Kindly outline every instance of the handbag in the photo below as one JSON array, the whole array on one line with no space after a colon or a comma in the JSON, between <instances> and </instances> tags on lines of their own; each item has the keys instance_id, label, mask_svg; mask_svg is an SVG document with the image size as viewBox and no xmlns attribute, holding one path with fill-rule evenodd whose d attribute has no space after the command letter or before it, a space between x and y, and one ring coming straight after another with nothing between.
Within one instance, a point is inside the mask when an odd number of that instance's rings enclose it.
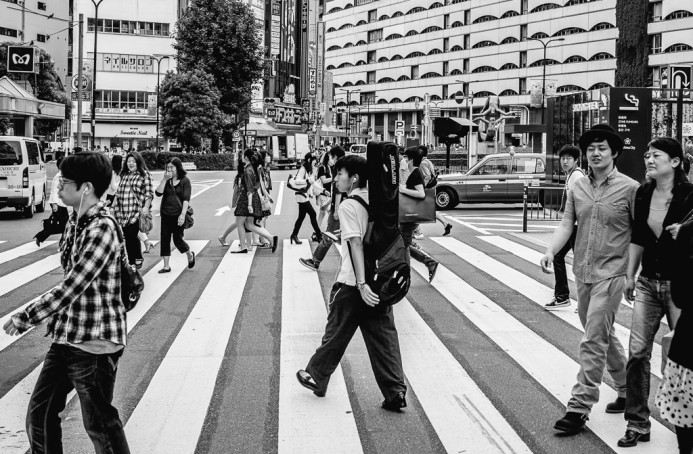
<instances>
[{"instance_id":1,"label":"handbag","mask_svg":"<svg viewBox=\"0 0 693 454\"><path fill-rule=\"evenodd\" d=\"M297 177L290 174L287 183L287 187L295 192L300 193L305 195L309 188L307 181L304 183L297 183L293 180ZM300 169L296 174L297 176Z\"/></svg>"},{"instance_id":2,"label":"handbag","mask_svg":"<svg viewBox=\"0 0 693 454\"><path fill-rule=\"evenodd\" d=\"M671 297L676 306L680 308L689 303L689 296L690 292L689 288L690 274L690 270L693 265L693 238L688 238L684 239L679 236L676 240L677 248L677 252L671 259L673 263L672 269L673 271L670 282L670 287ZM693 211L692 209L679 224L687 224L693 222Z\"/></svg>"},{"instance_id":3,"label":"handbag","mask_svg":"<svg viewBox=\"0 0 693 454\"><path fill-rule=\"evenodd\" d=\"M149 233L153 228L153 218L151 212L145 213L140 213L139 222L139 231L145 233Z\"/></svg>"},{"instance_id":4,"label":"handbag","mask_svg":"<svg viewBox=\"0 0 693 454\"><path fill-rule=\"evenodd\" d=\"M435 203L435 188L425 189L425 199L419 199L400 193L399 196L399 223L431 223L436 222L435 214L436 210Z\"/></svg>"},{"instance_id":5,"label":"handbag","mask_svg":"<svg viewBox=\"0 0 693 454\"><path fill-rule=\"evenodd\" d=\"M182 226L185 230L191 228L194 224L194 220L193 216L194 212L193 208L189 205L185 215L185 218ZM182 201L180 200L175 192L175 188L172 181L171 185L174 191L174 194L176 199L180 205L182 210L183 206Z\"/></svg>"},{"instance_id":6,"label":"handbag","mask_svg":"<svg viewBox=\"0 0 693 454\"><path fill-rule=\"evenodd\" d=\"M236 207L241 193L240 186L238 181L237 178L235 182L234 182L232 199L232 203L231 207L234 208Z\"/></svg>"}]
</instances>

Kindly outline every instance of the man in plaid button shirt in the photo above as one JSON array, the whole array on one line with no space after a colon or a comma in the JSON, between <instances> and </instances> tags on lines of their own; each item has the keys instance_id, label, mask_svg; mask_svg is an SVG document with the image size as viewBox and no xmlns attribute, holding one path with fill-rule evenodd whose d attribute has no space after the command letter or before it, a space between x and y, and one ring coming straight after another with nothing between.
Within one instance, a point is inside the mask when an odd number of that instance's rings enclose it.
<instances>
[{"instance_id":1,"label":"man in plaid button shirt","mask_svg":"<svg viewBox=\"0 0 693 454\"><path fill-rule=\"evenodd\" d=\"M109 185L112 174L111 164L105 155L97 153L79 153L65 158L60 167L62 175L59 184L59 196L65 204L73 209L61 247L61 262L65 272L64 279L57 287L45 294L35 303L12 316L4 326L4 330L11 335L22 333L50 318L47 333L53 339L30 401L27 418L27 432L32 452L62 452L62 437L59 414L65 409L67 394L74 389L80 400L84 425L94 445L96 452L130 453L118 411L111 405L118 363L126 343L126 312L120 296L120 277L121 247L117 232L118 227L107 207L99 200Z\"/></svg>"}]
</instances>

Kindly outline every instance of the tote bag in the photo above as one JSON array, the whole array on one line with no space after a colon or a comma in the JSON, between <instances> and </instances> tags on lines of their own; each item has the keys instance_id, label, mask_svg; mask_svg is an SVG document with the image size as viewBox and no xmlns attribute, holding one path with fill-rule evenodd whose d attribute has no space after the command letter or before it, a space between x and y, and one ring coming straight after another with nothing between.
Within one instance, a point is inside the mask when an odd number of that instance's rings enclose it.
<instances>
[{"instance_id":1,"label":"tote bag","mask_svg":"<svg viewBox=\"0 0 693 454\"><path fill-rule=\"evenodd\" d=\"M436 222L435 213L436 209L435 204L435 188L425 189L425 199L420 199L414 198L404 194L399 193L399 223L431 223Z\"/></svg>"}]
</instances>

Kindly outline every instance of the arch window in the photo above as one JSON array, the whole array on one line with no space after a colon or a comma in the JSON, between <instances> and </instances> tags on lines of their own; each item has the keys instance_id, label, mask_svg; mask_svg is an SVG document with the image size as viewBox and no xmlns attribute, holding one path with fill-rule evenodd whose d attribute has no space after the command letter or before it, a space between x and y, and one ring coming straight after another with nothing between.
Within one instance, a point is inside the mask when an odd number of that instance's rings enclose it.
<instances>
[{"instance_id":1,"label":"arch window","mask_svg":"<svg viewBox=\"0 0 693 454\"><path fill-rule=\"evenodd\" d=\"M468 0L452 0L451 4L456 4L461 3L466 1L470 1Z\"/></svg>"},{"instance_id":2,"label":"arch window","mask_svg":"<svg viewBox=\"0 0 693 454\"><path fill-rule=\"evenodd\" d=\"M435 95L431 95L430 99L434 101L440 100L443 99L439 96L434 94Z\"/></svg>"},{"instance_id":3,"label":"arch window","mask_svg":"<svg viewBox=\"0 0 693 454\"><path fill-rule=\"evenodd\" d=\"M362 80L358 80L360 81L357 81L355 85L357 86L366 85L366 82Z\"/></svg>"},{"instance_id":4,"label":"arch window","mask_svg":"<svg viewBox=\"0 0 693 454\"><path fill-rule=\"evenodd\" d=\"M558 31L552 36L565 36L575 34L584 33L585 31L586 30L576 27L570 27Z\"/></svg>"},{"instance_id":5,"label":"arch window","mask_svg":"<svg viewBox=\"0 0 693 454\"><path fill-rule=\"evenodd\" d=\"M395 39L402 38L402 35L398 34L393 34L388 36L384 39L387 41L387 40L391 40Z\"/></svg>"},{"instance_id":6,"label":"arch window","mask_svg":"<svg viewBox=\"0 0 693 454\"><path fill-rule=\"evenodd\" d=\"M514 96L519 94L515 91L516 90L509 89L503 91L498 95L501 96Z\"/></svg>"},{"instance_id":7,"label":"arch window","mask_svg":"<svg viewBox=\"0 0 693 454\"><path fill-rule=\"evenodd\" d=\"M437 26L430 26L432 27L428 27L422 31L421 30L422 35L424 33L428 33L442 30L442 28Z\"/></svg>"},{"instance_id":8,"label":"arch window","mask_svg":"<svg viewBox=\"0 0 693 454\"><path fill-rule=\"evenodd\" d=\"M584 91L584 89L576 85L564 85L557 88L555 91L559 93L574 92Z\"/></svg>"},{"instance_id":9,"label":"arch window","mask_svg":"<svg viewBox=\"0 0 693 454\"><path fill-rule=\"evenodd\" d=\"M557 61L552 59L547 59L545 60L541 59L536 61L529 65L529 67L537 67L547 65L554 65L559 64L561 63Z\"/></svg>"},{"instance_id":10,"label":"arch window","mask_svg":"<svg viewBox=\"0 0 693 454\"><path fill-rule=\"evenodd\" d=\"M671 46L664 50L665 53L677 52L688 51L693 49L690 45L682 43L678 43Z\"/></svg>"},{"instance_id":11,"label":"arch window","mask_svg":"<svg viewBox=\"0 0 693 454\"><path fill-rule=\"evenodd\" d=\"M391 57L390 61L393 61L400 60L404 57L400 56L402 55L396 54L392 57Z\"/></svg>"},{"instance_id":12,"label":"arch window","mask_svg":"<svg viewBox=\"0 0 693 454\"><path fill-rule=\"evenodd\" d=\"M459 69L453 69L450 73L450 75L461 75L464 73Z\"/></svg>"},{"instance_id":13,"label":"arch window","mask_svg":"<svg viewBox=\"0 0 693 454\"><path fill-rule=\"evenodd\" d=\"M333 83L333 87L336 88L340 88L341 86L341 85L337 83Z\"/></svg>"},{"instance_id":14,"label":"arch window","mask_svg":"<svg viewBox=\"0 0 693 454\"><path fill-rule=\"evenodd\" d=\"M344 10L348 9L353 8L353 5L351 4L346 4L344 8Z\"/></svg>"},{"instance_id":15,"label":"arch window","mask_svg":"<svg viewBox=\"0 0 693 454\"><path fill-rule=\"evenodd\" d=\"M609 59L615 58L614 56L606 52L601 52L596 54L589 58L589 61L593 61Z\"/></svg>"},{"instance_id":16,"label":"arch window","mask_svg":"<svg viewBox=\"0 0 693 454\"><path fill-rule=\"evenodd\" d=\"M549 35L543 32L538 32L532 35L531 34L531 38L536 39L541 39L548 38L549 36Z\"/></svg>"},{"instance_id":17,"label":"arch window","mask_svg":"<svg viewBox=\"0 0 693 454\"><path fill-rule=\"evenodd\" d=\"M421 7L416 7L411 9L405 14L408 15L413 14L425 11L425 8Z\"/></svg>"},{"instance_id":18,"label":"arch window","mask_svg":"<svg viewBox=\"0 0 693 454\"><path fill-rule=\"evenodd\" d=\"M351 42L347 42L343 47L344 48L348 48L353 47L353 44Z\"/></svg>"},{"instance_id":19,"label":"arch window","mask_svg":"<svg viewBox=\"0 0 693 454\"><path fill-rule=\"evenodd\" d=\"M359 66L366 65L366 62L364 60L361 60L357 61L357 62L355 66Z\"/></svg>"},{"instance_id":20,"label":"arch window","mask_svg":"<svg viewBox=\"0 0 693 454\"><path fill-rule=\"evenodd\" d=\"M358 26L365 25L368 23L364 20L361 20L359 21L354 25Z\"/></svg>"},{"instance_id":21,"label":"arch window","mask_svg":"<svg viewBox=\"0 0 693 454\"><path fill-rule=\"evenodd\" d=\"M333 27L331 27L327 29L326 33L329 33L336 32L336 29Z\"/></svg>"},{"instance_id":22,"label":"arch window","mask_svg":"<svg viewBox=\"0 0 693 454\"><path fill-rule=\"evenodd\" d=\"M416 96L406 98L404 102L415 102L420 100L420 98Z\"/></svg>"},{"instance_id":23,"label":"arch window","mask_svg":"<svg viewBox=\"0 0 693 454\"><path fill-rule=\"evenodd\" d=\"M433 72L430 72L425 74L420 78L425 79L438 77L442 77L441 74Z\"/></svg>"},{"instance_id":24,"label":"arch window","mask_svg":"<svg viewBox=\"0 0 693 454\"><path fill-rule=\"evenodd\" d=\"M355 66L352 63L346 62L338 66L339 69L344 68L351 67Z\"/></svg>"},{"instance_id":25,"label":"arch window","mask_svg":"<svg viewBox=\"0 0 693 454\"><path fill-rule=\"evenodd\" d=\"M326 68L326 70L332 70L336 69L334 65L328 65Z\"/></svg>"},{"instance_id":26,"label":"arch window","mask_svg":"<svg viewBox=\"0 0 693 454\"><path fill-rule=\"evenodd\" d=\"M512 10L505 12L501 17L501 19L506 18L512 17L519 16L519 14L517 11Z\"/></svg>"},{"instance_id":27,"label":"arch window","mask_svg":"<svg viewBox=\"0 0 693 454\"><path fill-rule=\"evenodd\" d=\"M391 17L394 18L400 17L405 15L400 11L395 12Z\"/></svg>"},{"instance_id":28,"label":"arch window","mask_svg":"<svg viewBox=\"0 0 693 454\"><path fill-rule=\"evenodd\" d=\"M387 62L389 61L388 58L383 56L384 57L380 57L378 60L379 63Z\"/></svg>"},{"instance_id":29,"label":"arch window","mask_svg":"<svg viewBox=\"0 0 693 454\"><path fill-rule=\"evenodd\" d=\"M328 14L336 13L337 12L342 11L342 8L338 7L337 7L330 9L328 12Z\"/></svg>"},{"instance_id":30,"label":"arch window","mask_svg":"<svg viewBox=\"0 0 693 454\"><path fill-rule=\"evenodd\" d=\"M499 70L505 70L518 69L518 65L514 63L507 63L503 65L502 65Z\"/></svg>"},{"instance_id":31,"label":"arch window","mask_svg":"<svg viewBox=\"0 0 693 454\"><path fill-rule=\"evenodd\" d=\"M519 42L519 40L515 37L507 37L500 42L501 45L513 43Z\"/></svg>"},{"instance_id":32,"label":"arch window","mask_svg":"<svg viewBox=\"0 0 693 454\"><path fill-rule=\"evenodd\" d=\"M434 2L429 8L429 10L432 9L440 8L444 6L443 4L439 2Z\"/></svg>"},{"instance_id":33,"label":"arch window","mask_svg":"<svg viewBox=\"0 0 693 454\"><path fill-rule=\"evenodd\" d=\"M490 66L484 65L486 66L481 66L476 68L471 71L472 73L476 73L489 72L496 71L496 69Z\"/></svg>"},{"instance_id":34,"label":"arch window","mask_svg":"<svg viewBox=\"0 0 693 454\"><path fill-rule=\"evenodd\" d=\"M572 6L587 3L594 1L596 0L570 0L565 4L566 8L568 6Z\"/></svg>"},{"instance_id":35,"label":"arch window","mask_svg":"<svg viewBox=\"0 0 693 454\"><path fill-rule=\"evenodd\" d=\"M383 15L378 18L378 21L381 21L390 19L390 16L388 15Z\"/></svg>"},{"instance_id":36,"label":"arch window","mask_svg":"<svg viewBox=\"0 0 693 454\"><path fill-rule=\"evenodd\" d=\"M454 45L450 50L450 52L455 52L464 50L463 49L463 47L459 45Z\"/></svg>"},{"instance_id":37,"label":"arch window","mask_svg":"<svg viewBox=\"0 0 693 454\"><path fill-rule=\"evenodd\" d=\"M407 37L411 36L415 36L418 35L418 32L414 30L409 30L411 31L407 32L405 36Z\"/></svg>"},{"instance_id":38,"label":"arch window","mask_svg":"<svg viewBox=\"0 0 693 454\"><path fill-rule=\"evenodd\" d=\"M444 53L439 49L437 49L435 48L430 51L429 51L428 55L432 55Z\"/></svg>"},{"instance_id":39,"label":"arch window","mask_svg":"<svg viewBox=\"0 0 693 454\"><path fill-rule=\"evenodd\" d=\"M498 19L497 17L490 15L486 15L475 19L472 23L474 24L492 21Z\"/></svg>"},{"instance_id":40,"label":"arch window","mask_svg":"<svg viewBox=\"0 0 693 454\"><path fill-rule=\"evenodd\" d=\"M411 78L410 77L406 75L401 75L403 76L398 77L397 81L404 81L411 80Z\"/></svg>"},{"instance_id":41,"label":"arch window","mask_svg":"<svg viewBox=\"0 0 693 454\"><path fill-rule=\"evenodd\" d=\"M667 15L664 19L665 20L671 20L676 19L685 18L689 17L693 15L691 12L683 10L678 10L676 11L671 13Z\"/></svg>"},{"instance_id":42,"label":"arch window","mask_svg":"<svg viewBox=\"0 0 693 454\"><path fill-rule=\"evenodd\" d=\"M378 98L377 104L387 104L388 102L388 101L382 98L380 98L379 100Z\"/></svg>"},{"instance_id":43,"label":"arch window","mask_svg":"<svg viewBox=\"0 0 693 454\"><path fill-rule=\"evenodd\" d=\"M411 58L425 56L423 55L426 55L419 51L415 51L407 55L405 58Z\"/></svg>"},{"instance_id":44,"label":"arch window","mask_svg":"<svg viewBox=\"0 0 693 454\"><path fill-rule=\"evenodd\" d=\"M568 63L581 62L587 61L584 57L577 55L575 55L568 58L564 61L564 63Z\"/></svg>"},{"instance_id":45,"label":"arch window","mask_svg":"<svg viewBox=\"0 0 693 454\"><path fill-rule=\"evenodd\" d=\"M452 23L451 28L463 27L463 23L460 21L456 21Z\"/></svg>"},{"instance_id":46,"label":"arch window","mask_svg":"<svg viewBox=\"0 0 693 454\"><path fill-rule=\"evenodd\" d=\"M377 81L377 83L385 83L394 82L395 80L393 78L389 77L384 77Z\"/></svg>"},{"instance_id":47,"label":"arch window","mask_svg":"<svg viewBox=\"0 0 693 454\"><path fill-rule=\"evenodd\" d=\"M562 7L560 5L553 3L546 3L538 6L534 8L530 11L530 13L534 13L558 8Z\"/></svg>"},{"instance_id":48,"label":"arch window","mask_svg":"<svg viewBox=\"0 0 693 454\"><path fill-rule=\"evenodd\" d=\"M346 107L346 105L347 105L345 101L341 101L336 104L339 107Z\"/></svg>"},{"instance_id":49,"label":"arch window","mask_svg":"<svg viewBox=\"0 0 693 454\"><path fill-rule=\"evenodd\" d=\"M339 50L342 48L336 45L332 45L334 46L330 46L327 50L328 51L334 51Z\"/></svg>"},{"instance_id":50,"label":"arch window","mask_svg":"<svg viewBox=\"0 0 693 454\"><path fill-rule=\"evenodd\" d=\"M589 88L591 90L611 87L612 86L607 83L601 82L602 83L597 83L593 85Z\"/></svg>"},{"instance_id":51,"label":"arch window","mask_svg":"<svg viewBox=\"0 0 693 454\"><path fill-rule=\"evenodd\" d=\"M400 98L396 97L394 98L392 98L390 102L393 103L400 103L403 101Z\"/></svg>"},{"instance_id":52,"label":"arch window","mask_svg":"<svg viewBox=\"0 0 693 454\"><path fill-rule=\"evenodd\" d=\"M475 44L475 45L472 46L472 48L480 48L494 46L498 44L492 41L486 40Z\"/></svg>"},{"instance_id":53,"label":"arch window","mask_svg":"<svg viewBox=\"0 0 693 454\"><path fill-rule=\"evenodd\" d=\"M496 96L495 93L488 91L481 91L473 94L473 97L476 98L486 98L490 96Z\"/></svg>"},{"instance_id":54,"label":"arch window","mask_svg":"<svg viewBox=\"0 0 693 454\"><path fill-rule=\"evenodd\" d=\"M343 87L350 87L354 85L352 82L348 81L343 84Z\"/></svg>"},{"instance_id":55,"label":"arch window","mask_svg":"<svg viewBox=\"0 0 693 454\"><path fill-rule=\"evenodd\" d=\"M357 46L366 45L367 43L363 40L359 40L355 45Z\"/></svg>"},{"instance_id":56,"label":"arch window","mask_svg":"<svg viewBox=\"0 0 693 454\"><path fill-rule=\"evenodd\" d=\"M348 24L342 24L344 25L340 26L338 30L342 30L352 28L353 26L353 24L352 24L346 23Z\"/></svg>"},{"instance_id":57,"label":"arch window","mask_svg":"<svg viewBox=\"0 0 693 454\"><path fill-rule=\"evenodd\" d=\"M597 24L590 29L590 31L594 31L610 29L615 28L615 26L609 23L605 22L602 22Z\"/></svg>"},{"instance_id":58,"label":"arch window","mask_svg":"<svg viewBox=\"0 0 693 454\"><path fill-rule=\"evenodd\" d=\"M352 100L349 104L349 105L354 106L360 105L359 104L359 102L355 100Z\"/></svg>"}]
</instances>

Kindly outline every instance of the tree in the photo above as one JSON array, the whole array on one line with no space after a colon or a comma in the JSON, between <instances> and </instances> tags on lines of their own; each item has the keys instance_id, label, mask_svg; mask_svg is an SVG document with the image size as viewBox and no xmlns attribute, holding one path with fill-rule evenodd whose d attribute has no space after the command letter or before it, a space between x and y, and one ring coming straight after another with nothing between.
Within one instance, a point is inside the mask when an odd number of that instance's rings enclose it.
<instances>
[{"instance_id":1,"label":"tree","mask_svg":"<svg viewBox=\"0 0 693 454\"><path fill-rule=\"evenodd\" d=\"M203 138L208 137L218 136L226 122L226 115L221 111L219 104L221 97L220 91L215 87L213 77L202 69L195 69L191 71L175 73L168 71L162 83L160 90L162 110L162 122L161 127L163 135L167 137L174 137L189 150L191 146L199 146Z\"/></svg>"},{"instance_id":2,"label":"tree","mask_svg":"<svg viewBox=\"0 0 693 454\"><path fill-rule=\"evenodd\" d=\"M615 87L644 87L652 85L652 79L651 70L648 65L648 59L650 47L649 37L647 33L649 9L649 0L616 0L616 25L619 31L619 38L617 42L616 53L617 60L615 80Z\"/></svg>"},{"instance_id":3,"label":"tree","mask_svg":"<svg viewBox=\"0 0 693 454\"><path fill-rule=\"evenodd\" d=\"M263 63L263 51L261 47L260 28L249 6L243 2L230 0L193 0L177 23L175 48L178 52L177 58L179 71L184 72L199 69L211 74L221 95L220 108L226 115L235 115L239 122L246 117L251 98L251 83L262 77Z\"/></svg>"},{"instance_id":4,"label":"tree","mask_svg":"<svg viewBox=\"0 0 693 454\"><path fill-rule=\"evenodd\" d=\"M39 72L35 78L29 76L28 80L34 90L34 94L38 99L65 104L65 119L70 119L72 104L69 96L66 92L60 80L60 76L56 73L52 59L50 54L43 49L39 48L39 54L40 68ZM64 120L38 119L35 123L35 130L40 135L48 136L60 128ZM6 63L7 61L7 45L17 45L11 42L5 42L0 44L0 77L8 75Z\"/></svg>"}]
</instances>

